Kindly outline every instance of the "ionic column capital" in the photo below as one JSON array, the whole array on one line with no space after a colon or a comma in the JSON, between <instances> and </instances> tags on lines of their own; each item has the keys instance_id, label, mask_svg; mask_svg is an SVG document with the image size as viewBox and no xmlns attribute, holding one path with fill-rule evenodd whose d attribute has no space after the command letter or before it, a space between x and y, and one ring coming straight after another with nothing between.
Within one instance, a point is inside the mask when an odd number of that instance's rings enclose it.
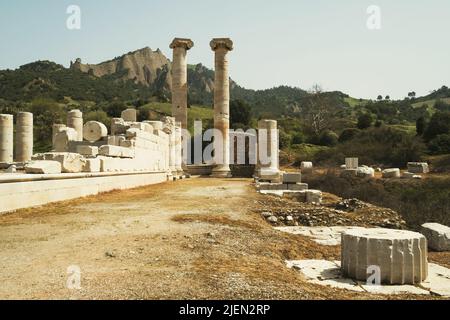
<instances>
[{"instance_id":1,"label":"ionic column capital","mask_svg":"<svg viewBox=\"0 0 450 320\"><path fill-rule=\"evenodd\" d=\"M215 51L220 48L224 48L228 50L228 51L232 51L234 49L233 45L233 41L229 38L214 38L210 43L211 48L214 52Z\"/></svg>"},{"instance_id":2,"label":"ionic column capital","mask_svg":"<svg viewBox=\"0 0 450 320\"><path fill-rule=\"evenodd\" d=\"M181 47L187 50L190 50L194 45L193 41L191 39L181 38L175 38L170 45L170 48L173 49L179 47Z\"/></svg>"}]
</instances>

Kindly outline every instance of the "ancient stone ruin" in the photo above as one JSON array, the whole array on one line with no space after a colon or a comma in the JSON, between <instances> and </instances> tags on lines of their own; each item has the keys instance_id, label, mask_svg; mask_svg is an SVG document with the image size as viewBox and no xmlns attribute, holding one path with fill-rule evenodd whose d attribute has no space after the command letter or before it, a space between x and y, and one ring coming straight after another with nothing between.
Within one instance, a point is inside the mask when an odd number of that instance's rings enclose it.
<instances>
[{"instance_id":1,"label":"ancient stone ruin","mask_svg":"<svg viewBox=\"0 0 450 320\"><path fill-rule=\"evenodd\" d=\"M244 152L246 160L258 157L255 174L263 179L277 181L281 179L278 161L278 133L276 120L260 120L259 127L262 133L258 135L230 133L230 115L229 107L230 95L228 67L230 62L228 54L234 47L232 40L228 38L214 38L210 44L215 56L214 127L217 133L214 138L214 164L203 163L192 165L186 163L186 152L183 147L184 140L183 131L187 129L187 53L194 45L191 39L175 38L169 46L173 51L172 78L172 115L164 117L158 121L137 121L137 110L132 108L123 111L120 118L113 118L109 128L105 124L94 121L84 122L82 111L74 109L67 113L67 124L54 124L52 130L52 151L33 155L33 114L25 112L18 113L16 120L16 137L14 138L14 120L12 115L0 115L0 167L13 174L0 175L2 207L0 211L4 212L37 205L89 195L111 190L128 188L165 181L181 179L197 173L197 166L203 167L201 174L224 178L231 177L230 158L243 150L235 150L232 155L229 148L234 146L235 138L243 137L252 140L251 145L246 145L254 152ZM257 147L270 161L262 161L256 151ZM304 189L302 184L291 184L290 189Z\"/></svg>"}]
</instances>

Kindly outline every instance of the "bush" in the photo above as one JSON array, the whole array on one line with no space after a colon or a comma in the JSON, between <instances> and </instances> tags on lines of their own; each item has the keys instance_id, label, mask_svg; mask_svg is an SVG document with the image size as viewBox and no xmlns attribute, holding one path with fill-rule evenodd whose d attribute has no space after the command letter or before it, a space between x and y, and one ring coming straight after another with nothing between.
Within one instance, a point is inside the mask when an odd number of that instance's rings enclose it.
<instances>
[{"instance_id":1,"label":"bush","mask_svg":"<svg viewBox=\"0 0 450 320\"><path fill-rule=\"evenodd\" d=\"M301 144L305 142L305 139L303 134L299 132L292 134L292 143L293 145L297 145Z\"/></svg>"},{"instance_id":2,"label":"bush","mask_svg":"<svg viewBox=\"0 0 450 320\"><path fill-rule=\"evenodd\" d=\"M355 137L360 133L360 130L356 128L350 128L344 130L339 137L339 142L343 143L344 142L351 140Z\"/></svg>"},{"instance_id":3,"label":"bush","mask_svg":"<svg viewBox=\"0 0 450 320\"><path fill-rule=\"evenodd\" d=\"M126 109L126 106L124 102L121 102L117 101L110 104L110 105L105 108L105 110L108 116L113 118L117 118L121 117L121 113Z\"/></svg>"},{"instance_id":4,"label":"bush","mask_svg":"<svg viewBox=\"0 0 450 320\"><path fill-rule=\"evenodd\" d=\"M371 127L373 119L372 120L372 116L368 113L364 113L359 116L358 119L357 127L360 129L366 129L370 127Z\"/></svg>"},{"instance_id":5,"label":"bush","mask_svg":"<svg viewBox=\"0 0 450 320\"><path fill-rule=\"evenodd\" d=\"M445 154L450 153L450 134L443 134L437 136L428 143L428 147L431 153L434 154Z\"/></svg>"},{"instance_id":6,"label":"bush","mask_svg":"<svg viewBox=\"0 0 450 320\"><path fill-rule=\"evenodd\" d=\"M330 130L326 130L320 135L319 140L319 145L326 146L333 146L337 145L338 141L338 137L336 133Z\"/></svg>"}]
</instances>

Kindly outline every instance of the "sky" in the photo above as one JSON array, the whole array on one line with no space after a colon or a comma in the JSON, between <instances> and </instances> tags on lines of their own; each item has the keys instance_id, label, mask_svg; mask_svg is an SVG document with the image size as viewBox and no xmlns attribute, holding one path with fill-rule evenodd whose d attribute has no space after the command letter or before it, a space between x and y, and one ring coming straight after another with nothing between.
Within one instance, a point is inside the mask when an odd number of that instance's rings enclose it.
<instances>
[{"instance_id":1,"label":"sky","mask_svg":"<svg viewBox=\"0 0 450 320\"><path fill-rule=\"evenodd\" d=\"M235 42L235 50L230 53L230 76L240 85L250 89L264 89L282 85L294 86L307 90L318 84L326 91L340 90L357 98L375 98L380 94L403 99L411 90L422 96L444 85L450 86L450 0L313 0L183 0L69 0L0 0L0 69L15 69L24 64L38 60L50 60L68 67L78 56L85 63L98 63L147 46L155 50L159 47L167 57L171 58L170 43L174 37L192 38L196 46L189 51L188 58L190 64L202 63L212 69L214 57L208 43L215 37L229 37ZM70 15L66 12L69 5L78 5L81 11L81 30L69 30L65 23ZM379 7L379 16L373 11L366 12L371 5Z\"/></svg>"}]
</instances>

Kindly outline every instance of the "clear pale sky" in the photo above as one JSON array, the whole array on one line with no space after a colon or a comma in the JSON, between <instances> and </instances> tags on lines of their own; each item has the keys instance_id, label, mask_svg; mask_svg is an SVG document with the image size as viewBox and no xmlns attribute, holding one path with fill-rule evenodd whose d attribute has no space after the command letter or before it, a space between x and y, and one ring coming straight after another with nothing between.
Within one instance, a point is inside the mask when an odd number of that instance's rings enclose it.
<instances>
[{"instance_id":1,"label":"clear pale sky","mask_svg":"<svg viewBox=\"0 0 450 320\"><path fill-rule=\"evenodd\" d=\"M111 0L0 0L0 69L14 69L24 64L38 60L51 60L66 66L78 56L86 63L97 63L146 46L155 50L159 48L171 59L171 52L168 46L174 37L190 37L196 45L189 53L189 63L202 63L211 68L213 64L213 53L208 46L212 37L231 37L235 43L235 50L231 54L230 76L242 86L254 89L263 89L281 85L288 85L308 89L318 82L326 90L340 90L355 97L374 98L380 94L402 99L412 89L421 96L444 85L450 86L450 0L339 0L221 0L131 0L127 1ZM66 29L67 7L72 4L81 6L81 30ZM381 30L369 30L366 25L369 15L365 12L370 5L378 5L381 9Z\"/></svg>"}]
</instances>

